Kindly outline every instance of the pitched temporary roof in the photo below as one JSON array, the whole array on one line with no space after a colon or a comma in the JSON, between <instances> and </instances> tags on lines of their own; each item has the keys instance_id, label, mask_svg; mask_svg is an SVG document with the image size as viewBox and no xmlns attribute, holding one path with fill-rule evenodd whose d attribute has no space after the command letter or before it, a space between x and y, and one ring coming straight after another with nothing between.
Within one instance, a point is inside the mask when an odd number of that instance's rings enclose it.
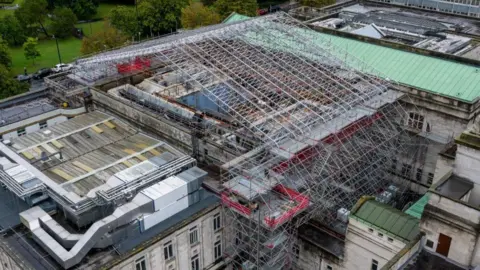
<instances>
[{"instance_id":1,"label":"pitched temporary roof","mask_svg":"<svg viewBox=\"0 0 480 270\"><path fill-rule=\"evenodd\" d=\"M330 44L343 49L376 70L381 71L385 77L405 85L466 101L471 102L480 96L480 67L451 61L404 51L337 36L318 32L316 33L323 39L316 39L315 42L321 42L320 46L327 46ZM231 23L249 19L249 17L235 13L232 13L223 23ZM348 59L344 59L346 55L338 55L336 56L348 63ZM357 69L363 70L362 66Z\"/></svg>"},{"instance_id":2,"label":"pitched temporary roof","mask_svg":"<svg viewBox=\"0 0 480 270\"><path fill-rule=\"evenodd\" d=\"M410 215L416 218L420 219L422 215L426 204L428 203L429 199L429 195L428 193L424 195L420 198L420 199L408 208L405 212L405 213Z\"/></svg>"},{"instance_id":3,"label":"pitched temporary roof","mask_svg":"<svg viewBox=\"0 0 480 270\"><path fill-rule=\"evenodd\" d=\"M419 221L418 219L388 205L378 202L373 199L365 201L352 215L352 216L383 230L388 234L409 241L415 238L419 232Z\"/></svg>"}]
</instances>

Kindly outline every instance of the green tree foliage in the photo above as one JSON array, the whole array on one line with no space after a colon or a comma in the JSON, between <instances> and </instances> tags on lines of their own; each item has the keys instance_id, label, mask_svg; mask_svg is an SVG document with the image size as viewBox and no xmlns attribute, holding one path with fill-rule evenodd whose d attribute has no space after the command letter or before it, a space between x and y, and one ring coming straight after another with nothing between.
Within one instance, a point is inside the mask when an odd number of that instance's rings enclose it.
<instances>
[{"instance_id":1,"label":"green tree foliage","mask_svg":"<svg viewBox=\"0 0 480 270\"><path fill-rule=\"evenodd\" d=\"M231 14L232 12L236 12L243 15L250 16L256 16L257 14L258 5L256 0L217 0L214 5L218 13L224 18Z\"/></svg>"},{"instance_id":2,"label":"green tree foliage","mask_svg":"<svg viewBox=\"0 0 480 270\"><path fill-rule=\"evenodd\" d=\"M23 4L15 11L15 15L20 23L25 27L30 28L34 30L29 34L36 32L36 27L40 26L44 33L48 36L48 33L45 26L45 22L48 13L47 6L48 5L46 0L25 0Z\"/></svg>"},{"instance_id":3,"label":"green tree foliage","mask_svg":"<svg viewBox=\"0 0 480 270\"><path fill-rule=\"evenodd\" d=\"M16 17L10 14L8 14L0 20L0 35L9 45L13 46L17 46L22 44L25 42L26 38L24 31L24 30L20 24L20 23Z\"/></svg>"},{"instance_id":4,"label":"green tree foliage","mask_svg":"<svg viewBox=\"0 0 480 270\"><path fill-rule=\"evenodd\" d=\"M20 94L29 90L29 85L25 83L21 83L14 79L6 68L1 65L0 66L0 99L6 98L12 96Z\"/></svg>"},{"instance_id":5,"label":"green tree foliage","mask_svg":"<svg viewBox=\"0 0 480 270\"><path fill-rule=\"evenodd\" d=\"M25 83L21 83L14 79L10 73L11 59L8 53L8 49L7 45L4 41L0 39L0 99L6 98L15 95L28 91L29 86Z\"/></svg>"},{"instance_id":6,"label":"green tree foliage","mask_svg":"<svg viewBox=\"0 0 480 270\"><path fill-rule=\"evenodd\" d=\"M8 46L6 42L1 39L0 40L0 65L9 70L11 68L12 62L11 58L8 52Z\"/></svg>"},{"instance_id":7,"label":"green tree foliage","mask_svg":"<svg viewBox=\"0 0 480 270\"><path fill-rule=\"evenodd\" d=\"M56 36L54 37L63 38L67 37L71 35L76 23L77 23L77 18L71 9L64 7L58 7L53 11L52 20L50 26L50 31Z\"/></svg>"},{"instance_id":8,"label":"green tree foliage","mask_svg":"<svg viewBox=\"0 0 480 270\"><path fill-rule=\"evenodd\" d=\"M183 27L192 29L197 27L210 25L220 23L220 16L214 9L209 7L205 7L202 3L198 2L191 2L189 6L186 7L182 10L181 21Z\"/></svg>"},{"instance_id":9,"label":"green tree foliage","mask_svg":"<svg viewBox=\"0 0 480 270\"><path fill-rule=\"evenodd\" d=\"M38 42L38 38L35 38L29 37L25 43L23 44L24 54L26 59L29 60L31 59L33 62L34 65L35 63L35 59L41 56L41 55L37 48Z\"/></svg>"},{"instance_id":10,"label":"green tree foliage","mask_svg":"<svg viewBox=\"0 0 480 270\"><path fill-rule=\"evenodd\" d=\"M78 19L83 20L89 19L93 17L97 12L98 3L97 1L89 0L77 0L72 3L71 8L73 12L74 12Z\"/></svg>"},{"instance_id":11,"label":"green tree foliage","mask_svg":"<svg viewBox=\"0 0 480 270\"><path fill-rule=\"evenodd\" d=\"M99 52L108 49L116 48L128 44L128 37L115 28L111 26L108 22L105 22L104 31L96 33L88 37L84 37L82 41L82 45L81 50L82 54L89 54Z\"/></svg>"},{"instance_id":12,"label":"green tree foliage","mask_svg":"<svg viewBox=\"0 0 480 270\"><path fill-rule=\"evenodd\" d=\"M109 18L112 26L116 28L126 35L131 36L136 36L138 33L138 25L135 12L125 6L119 6L111 10Z\"/></svg>"},{"instance_id":13,"label":"green tree foliage","mask_svg":"<svg viewBox=\"0 0 480 270\"><path fill-rule=\"evenodd\" d=\"M138 5L138 21L137 18L137 11L133 11L125 6L120 6L112 10L110 14L110 19L113 26L131 37L138 37L138 33L143 36L145 36L153 33L158 34L166 33L181 27L180 25L179 19L181 15L181 10L188 5L188 0L142 0Z\"/></svg>"},{"instance_id":14,"label":"green tree foliage","mask_svg":"<svg viewBox=\"0 0 480 270\"><path fill-rule=\"evenodd\" d=\"M334 0L302 0L300 1L301 5L313 7L322 7L334 4L337 2Z\"/></svg>"},{"instance_id":15,"label":"green tree foliage","mask_svg":"<svg viewBox=\"0 0 480 270\"><path fill-rule=\"evenodd\" d=\"M214 4L215 2L215 0L201 0L202 3L206 6L210 6Z\"/></svg>"},{"instance_id":16,"label":"green tree foliage","mask_svg":"<svg viewBox=\"0 0 480 270\"><path fill-rule=\"evenodd\" d=\"M70 8L75 14L79 20L86 20L92 18L96 14L98 6L98 0L49 0L49 9L64 7Z\"/></svg>"},{"instance_id":17,"label":"green tree foliage","mask_svg":"<svg viewBox=\"0 0 480 270\"><path fill-rule=\"evenodd\" d=\"M179 19L180 18L182 9L188 5L188 0L142 0L138 6L139 18L140 16L143 28L143 33L148 34L148 31L151 31L155 33L164 33L177 30L175 29L180 28Z\"/></svg>"}]
</instances>

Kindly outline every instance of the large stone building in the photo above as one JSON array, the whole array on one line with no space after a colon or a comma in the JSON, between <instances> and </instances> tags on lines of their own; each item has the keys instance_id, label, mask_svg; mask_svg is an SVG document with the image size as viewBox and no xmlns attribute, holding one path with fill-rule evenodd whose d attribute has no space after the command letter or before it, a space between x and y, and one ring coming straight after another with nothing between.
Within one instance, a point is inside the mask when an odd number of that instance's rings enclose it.
<instances>
[{"instance_id":1,"label":"large stone building","mask_svg":"<svg viewBox=\"0 0 480 270\"><path fill-rule=\"evenodd\" d=\"M275 84L282 96L278 104L296 101L291 95L291 71L276 64L277 78L271 78L260 72L273 67L264 61L269 58L250 56L252 62L226 60L229 46L244 46L242 42L265 46L262 50L249 44L259 55L271 53L271 44L254 35L242 36L249 25L256 30L272 26L263 22L238 22L249 18L233 14L228 20L241 42L235 44L223 41L225 48L216 51L230 70L210 71L206 66L221 65L209 56L183 58L184 49L177 48L176 39L195 43L198 39L207 39L204 50L215 48L215 38L227 32L222 25L139 44L78 62L86 67L73 74L60 74L50 79L49 92L45 94L52 107L47 112L61 110L61 121L42 122L55 116L32 113L11 122L12 128L5 129L0 172L5 186L5 218L0 223L6 234L1 243L2 259L9 269L102 268L150 270L216 269L223 266L226 260L239 261L245 268L266 263L273 269L277 266L308 261L322 269L351 268L355 260L362 260L371 266L400 265L408 259L394 254L400 252L414 253L420 246L411 216L370 200L359 205L337 230L313 220L299 229L299 243L282 222L294 218L305 219L310 198L294 190L303 188L291 182L294 177L282 178L278 176L279 167L267 168L262 156L275 156L274 161L288 159L308 144L288 141L277 148L265 150L262 141L272 135L281 138L276 129L291 132L283 110L269 116L265 111L277 106L274 101L267 102L238 91L271 91L272 87L256 88L261 81L271 85L273 80L284 80ZM345 56L345 50L331 50L339 57L364 76L380 75L391 87L372 104L331 125L372 125L353 120L391 103L401 103L406 110L393 120L404 119L401 127L411 131L405 140L415 138L412 150L420 156L392 155L380 160L388 173L385 177L366 176L359 190L337 183L329 188L346 197L325 202L323 214L329 222L337 224L335 213L344 207L351 208L362 192L374 195L396 182L390 194L397 192L407 201L426 191L438 177L434 176L437 153L444 149L449 140L474 122L478 110L477 87L479 80L473 65L436 58L312 31L313 48L331 49L332 44L350 52L352 56ZM338 70L332 77L360 88L378 84L377 80L366 81L355 73L343 73ZM383 211L382 218L394 216L410 221L401 228L395 228L365 214L368 209ZM272 180L266 187L248 179L227 175L240 172ZM288 111L298 105L315 107L315 113L328 111L317 103L306 100L283 108ZM219 208L219 196L234 215L237 219L225 218ZM306 74L309 70L297 64L307 60L293 53L295 66ZM245 220L252 227L242 231L234 223ZM252 246L266 250L262 256L253 256ZM262 219L259 231L250 230L255 224L254 216ZM453 70L455 77L443 78L441 70ZM340 142L352 135L340 128ZM307 238L317 239L322 245L306 245ZM114 69L106 70L107 61L118 61ZM270 40L288 48L288 40ZM237 168L247 159L249 170ZM9 103L2 109L15 110L15 103ZM307 61L317 73L326 72ZM246 126L245 116L257 119ZM157 52L167 45L176 50ZM320 139L330 141L328 134L321 133ZM225 117L226 112L233 109L238 113ZM303 87L309 78L297 79ZM148 61L140 58L141 54L150 55ZM185 192L175 193L179 185ZM223 164L219 176L217 164ZM286 22L293 19L279 15ZM412 72L422 79L412 79ZM283 50L279 61L286 59ZM319 98L302 92L311 99ZM279 31L291 31L283 26ZM426 139L425 146L417 143Z\"/></svg>"},{"instance_id":2,"label":"large stone building","mask_svg":"<svg viewBox=\"0 0 480 270\"><path fill-rule=\"evenodd\" d=\"M299 254L301 269L311 269L310 261L316 261L319 269L344 269L348 270L359 269L380 269L402 251L409 250L405 254L414 254L420 250L422 246L422 235L419 230L418 224L420 220L405 213L386 204L376 201L374 197L363 197L352 210L348 218L349 220L347 231L344 240L337 239L329 242L323 241L316 241L316 239L322 237L322 234L312 232L307 228L301 231L301 238L299 244L300 249ZM338 244L337 248L343 248L342 256L335 256L335 251L329 249L329 245L336 242ZM329 236L331 239L335 236Z\"/></svg>"}]
</instances>

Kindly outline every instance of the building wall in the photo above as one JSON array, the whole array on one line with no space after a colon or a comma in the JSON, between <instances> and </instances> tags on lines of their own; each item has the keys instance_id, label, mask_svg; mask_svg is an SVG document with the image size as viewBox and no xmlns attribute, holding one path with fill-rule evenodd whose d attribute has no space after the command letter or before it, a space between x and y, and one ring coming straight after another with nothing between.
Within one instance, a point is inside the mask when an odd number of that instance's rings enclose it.
<instances>
[{"instance_id":1,"label":"building wall","mask_svg":"<svg viewBox=\"0 0 480 270\"><path fill-rule=\"evenodd\" d=\"M60 109L52 111L39 115L20 121L7 125L0 127L0 135L2 135L2 139L4 140L18 137L18 130L25 129L26 134L32 133L40 130L40 123L47 121L47 127L52 126L57 124L68 120L68 117L72 117L81 114L85 112L85 107L73 109Z\"/></svg>"},{"instance_id":2,"label":"building wall","mask_svg":"<svg viewBox=\"0 0 480 270\"><path fill-rule=\"evenodd\" d=\"M476 245L478 241L478 235L477 228L480 223L480 210L468 206L464 204L439 195L435 193L431 193L429 202L424 211L420 224L421 231L425 233L427 242L426 248L435 252L438 244L439 235L442 234L451 237L451 242L448 255L448 258L456 262L465 266L469 266L473 257L477 263L480 259ZM428 241L434 242L430 248L428 245Z\"/></svg>"},{"instance_id":3,"label":"building wall","mask_svg":"<svg viewBox=\"0 0 480 270\"><path fill-rule=\"evenodd\" d=\"M220 207L217 207L216 209L201 217L196 220L191 222L175 232L169 235L160 241L146 248L140 252L122 262L111 269L128 270L137 270L135 262L144 258L147 266L146 270L182 270L191 269L191 258L198 254L200 263L200 269L209 269L216 265L214 258L214 244L218 241L222 241L223 227L223 218L222 221L222 228L214 232L213 223L214 215L221 215ZM196 226L199 231L199 242L190 246L189 230ZM174 257L166 261L164 255L164 245L171 241L173 245ZM224 246L222 242L222 251Z\"/></svg>"},{"instance_id":4,"label":"building wall","mask_svg":"<svg viewBox=\"0 0 480 270\"><path fill-rule=\"evenodd\" d=\"M371 269L373 259L378 262L378 269L380 269L406 246L406 243L399 239L367 224L350 217L345 241L343 261L334 257L328 253L323 251L319 248L315 247L308 243L299 239L299 248L300 248L298 264L299 269L306 270L314 269L327 270L329 265L335 270L339 269L350 270L360 270ZM379 233L384 234L379 237ZM390 242L388 238L393 239Z\"/></svg>"},{"instance_id":5,"label":"building wall","mask_svg":"<svg viewBox=\"0 0 480 270\"><path fill-rule=\"evenodd\" d=\"M397 254L400 250L404 248L406 244L393 236L350 217L348 229L346 236L344 266L340 269L353 270L357 269L359 270L370 269L372 265L372 260L376 260L378 263L378 270ZM389 237L393 241L388 241ZM378 236L380 232L382 235ZM370 229L374 232L368 230Z\"/></svg>"},{"instance_id":6,"label":"building wall","mask_svg":"<svg viewBox=\"0 0 480 270\"><path fill-rule=\"evenodd\" d=\"M457 149L454 168L454 173L457 175L468 179L474 183L474 188L473 188L469 203L476 205L480 205L480 180L478 176L480 175L480 151L475 149L471 148L458 144Z\"/></svg>"}]
</instances>

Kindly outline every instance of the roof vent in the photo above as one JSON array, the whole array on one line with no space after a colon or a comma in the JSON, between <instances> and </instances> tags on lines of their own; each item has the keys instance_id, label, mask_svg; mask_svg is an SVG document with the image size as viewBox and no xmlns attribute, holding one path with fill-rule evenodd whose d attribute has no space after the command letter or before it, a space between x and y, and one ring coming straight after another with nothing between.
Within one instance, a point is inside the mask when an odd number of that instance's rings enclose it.
<instances>
[{"instance_id":1,"label":"roof vent","mask_svg":"<svg viewBox=\"0 0 480 270\"><path fill-rule=\"evenodd\" d=\"M50 136L52 134L51 130L46 130L42 132L44 133L43 134L46 136Z\"/></svg>"},{"instance_id":2,"label":"roof vent","mask_svg":"<svg viewBox=\"0 0 480 270\"><path fill-rule=\"evenodd\" d=\"M10 140L6 139L7 140L3 140L3 144L8 145L6 146L11 146L12 144Z\"/></svg>"}]
</instances>

